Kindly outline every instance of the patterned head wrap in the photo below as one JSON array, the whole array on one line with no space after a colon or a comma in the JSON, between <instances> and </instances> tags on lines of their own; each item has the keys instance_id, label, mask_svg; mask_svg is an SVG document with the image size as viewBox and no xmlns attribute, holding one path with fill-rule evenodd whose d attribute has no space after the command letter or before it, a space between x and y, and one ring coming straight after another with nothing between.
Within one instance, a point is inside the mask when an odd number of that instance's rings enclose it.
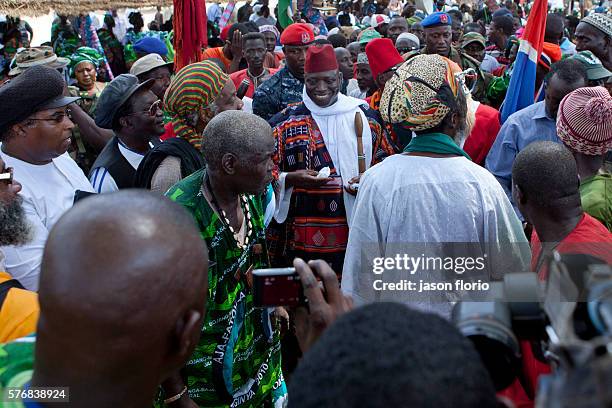
<instances>
[{"instance_id":1,"label":"patterned head wrap","mask_svg":"<svg viewBox=\"0 0 612 408\"><path fill-rule=\"evenodd\" d=\"M273 25L263 25L259 27L259 32L262 33L266 32L270 32L274 33L278 41L280 34L277 28Z\"/></svg>"},{"instance_id":2,"label":"patterned head wrap","mask_svg":"<svg viewBox=\"0 0 612 408\"><path fill-rule=\"evenodd\" d=\"M607 36L612 37L612 16L607 14L597 13L591 13L580 21L590 25L596 28L606 34Z\"/></svg>"},{"instance_id":3,"label":"patterned head wrap","mask_svg":"<svg viewBox=\"0 0 612 408\"><path fill-rule=\"evenodd\" d=\"M356 64L368 64L369 66L369 61L366 53L364 52L358 54L358 58L357 59Z\"/></svg>"},{"instance_id":4,"label":"patterned head wrap","mask_svg":"<svg viewBox=\"0 0 612 408\"><path fill-rule=\"evenodd\" d=\"M165 94L163 108L172 118L173 129L176 135L189 141L198 151L201 146L201 136L195 130L193 122L190 117L211 105L222 91L229 79L228 75L223 72L214 62L206 60L201 62L194 63L182 68L172 80Z\"/></svg>"},{"instance_id":5,"label":"patterned head wrap","mask_svg":"<svg viewBox=\"0 0 612 408\"><path fill-rule=\"evenodd\" d=\"M447 85L456 98L459 91L459 84L454 75L462 71L457 64L446 58L435 55L417 55L409 60L396 70L395 75L386 83L380 104L380 112L384 120L389 123L397 124L406 129L414 131L419 131L433 128L440 124L446 115L450 112L450 108L440 99L437 92L443 85Z\"/></svg>"},{"instance_id":6,"label":"patterned head wrap","mask_svg":"<svg viewBox=\"0 0 612 408\"><path fill-rule=\"evenodd\" d=\"M78 48L70 57L70 76L74 78L74 72L79 64L83 62L88 62L93 64L97 69L99 66L103 59L102 55L96 50L92 48L83 46Z\"/></svg>"},{"instance_id":7,"label":"patterned head wrap","mask_svg":"<svg viewBox=\"0 0 612 408\"><path fill-rule=\"evenodd\" d=\"M560 139L571 149L587 155L599 156L605 154L612 146L612 97L604 87L584 87L576 90L565 96L560 104L557 117L557 133Z\"/></svg>"}]
</instances>

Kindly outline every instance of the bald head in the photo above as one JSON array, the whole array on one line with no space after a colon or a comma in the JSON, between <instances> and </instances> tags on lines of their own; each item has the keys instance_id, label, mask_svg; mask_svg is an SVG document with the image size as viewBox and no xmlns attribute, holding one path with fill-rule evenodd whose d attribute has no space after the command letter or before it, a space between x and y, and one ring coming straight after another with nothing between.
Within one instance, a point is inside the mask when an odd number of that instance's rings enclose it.
<instances>
[{"instance_id":1,"label":"bald head","mask_svg":"<svg viewBox=\"0 0 612 408\"><path fill-rule=\"evenodd\" d=\"M207 163L211 168L220 169L223 156L229 153L237 157L241 161L249 161L266 146L273 142L271 127L265 120L255 115L241 111L226 111L215 116L207 125L203 133L202 151Z\"/></svg>"},{"instance_id":2,"label":"bald head","mask_svg":"<svg viewBox=\"0 0 612 408\"><path fill-rule=\"evenodd\" d=\"M554 213L559 210L580 206L579 183L575 159L569 150L559 143L547 141L531 143L517 155L512 168L512 177L515 193L521 196L514 199L521 204L541 211L546 210Z\"/></svg>"},{"instance_id":3,"label":"bald head","mask_svg":"<svg viewBox=\"0 0 612 408\"><path fill-rule=\"evenodd\" d=\"M44 377L51 370L71 384L79 381L71 377L80 375L96 377L96 371L115 370L123 367L154 382L181 366L191 351L189 343L195 344L207 297L207 250L193 219L183 208L164 197L138 190L129 190L88 198L77 204L58 221L48 237L42 261L39 295L41 308L35 370ZM63 360L55 356L58 350L65 350L69 357ZM75 399L79 397L78 384L75 384Z\"/></svg>"}]
</instances>

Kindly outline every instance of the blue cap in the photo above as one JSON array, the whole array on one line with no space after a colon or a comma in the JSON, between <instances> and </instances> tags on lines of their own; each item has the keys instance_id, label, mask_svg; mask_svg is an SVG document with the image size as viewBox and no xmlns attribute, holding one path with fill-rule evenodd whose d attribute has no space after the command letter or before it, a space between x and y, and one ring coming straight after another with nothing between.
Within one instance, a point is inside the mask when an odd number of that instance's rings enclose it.
<instances>
[{"instance_id":1,"label":"blue cap","mask_svg":"<svg viewBox=\"0 0 612 408\"><path fill-rule=\"evenodd\" d=\"M144 37L136 42L134 45L134 51L138 53L145 54L150 54L154 53L162 56L166 56L168 52L167 46L160 39L153 37Z\"/></svg>"},{"instance_id":2,"label":"blue cap","mask_svg":"<svg viewBox=\"0 0 612 408\"><path fill-rule=\"evenodd\" d=\"M436 12L427 16L420 24L425 28L440 26L451 26L451 18L449 14L442 12Z\"/></svg>"}]
</instances>

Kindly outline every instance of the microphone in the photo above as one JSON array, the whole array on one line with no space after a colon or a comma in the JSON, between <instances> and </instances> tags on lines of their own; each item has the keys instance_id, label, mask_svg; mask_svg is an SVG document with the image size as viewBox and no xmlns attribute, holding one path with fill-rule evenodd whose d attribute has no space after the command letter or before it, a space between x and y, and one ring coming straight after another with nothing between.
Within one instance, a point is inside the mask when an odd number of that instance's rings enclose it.
<instances>
[{"instance_id":1,"label":"microphone","mask_svg":"<svg viewBox=\"0 0 612 408\"><path fill-rule=\"evenodd\" d=\"M250 85L250 81L246 78L244 79L243 79L240 85L237 90L237 97L242 100L246 94L249 86Z\"/></svg>"}]
</instances>

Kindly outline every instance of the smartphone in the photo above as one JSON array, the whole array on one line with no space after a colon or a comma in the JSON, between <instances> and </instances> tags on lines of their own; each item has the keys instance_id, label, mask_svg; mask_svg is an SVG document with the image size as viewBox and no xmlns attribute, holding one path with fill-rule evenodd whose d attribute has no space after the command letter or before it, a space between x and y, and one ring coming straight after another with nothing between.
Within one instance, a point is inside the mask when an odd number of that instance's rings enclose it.
<instances>
[{"instance_id":1,"label":"smartphone","mask_svg":"<svg viewBox=\"0 0 612 408\"><path fill-rule=\"evenodd\" d=\"M293 267L281 268L257 269L253 270L252 274L253 280L253 298L255 307L296 306L305 304L305 299L299 276Z\"/></svg>"}]
</instances>

